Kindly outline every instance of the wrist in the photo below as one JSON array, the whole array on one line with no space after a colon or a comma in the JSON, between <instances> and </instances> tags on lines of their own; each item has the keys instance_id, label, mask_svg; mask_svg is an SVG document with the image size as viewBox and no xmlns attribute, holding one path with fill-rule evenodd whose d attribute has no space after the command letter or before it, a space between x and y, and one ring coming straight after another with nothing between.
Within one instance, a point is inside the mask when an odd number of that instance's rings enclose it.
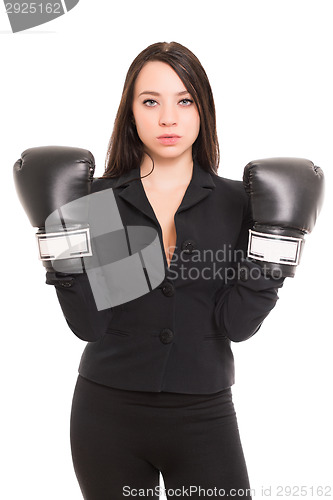
<instances>
[{"instance_id":1,"label":"wrist","mask_svg":"<svg viewBox=\"0 0 333 500\"><path fill-rule=\"evenodd\" d=\"M75 278L69 274L53 272L51 271L47 271L46 276L46 281L45 283L49 285L55 285L60 286L64 288L68 288L72 286L74 284Z\"/></svg>"},{"instance_id":2,"label":"wrist","mask_svg":"<svg viewBox=\"0 0 333 500\"><path fill-rule=\"evenodd\" d=\"M263 269L264 274L269 275L274 278L285 277L294 277L298 263L299 264L304 244L304 235L301 231L295 230L281 230L281 228L259 225L255 225L253 229L249 231L249 236L247 256L250 259L258 263Z\"/></svg>"},{"instance_id":3,"label":"wrist","mask_svg":"<svg viewBox=\"0 0 333 500\"><path fill-rule=\"evenodd\" d=\"M279 272L272 273L270 266L265 265L268 263L258 262L250 258L246 258L237 264L236 273L236 278L239 285L245 286L257 291L273 287L282 287L285 277Z\"/></svg>"}]
</instances>

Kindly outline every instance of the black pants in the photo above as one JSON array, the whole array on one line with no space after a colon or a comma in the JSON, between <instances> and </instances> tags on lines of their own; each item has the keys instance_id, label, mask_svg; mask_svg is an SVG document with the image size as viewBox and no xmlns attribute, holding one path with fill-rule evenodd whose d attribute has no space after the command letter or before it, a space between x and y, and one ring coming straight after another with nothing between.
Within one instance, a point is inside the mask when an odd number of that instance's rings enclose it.
<instances>
[{"instance_id":1,"label":"black pants","mask_svg":"<svg viewBox=\"0 0 333 500\"><path fill-rule=\"evenodd\" d=\"M249 482L230 388L208 395L198 395L164 392L160 393L122 390L100 385L79 376L74 393L71 418L71 443L74 468L85 500L123 500L127 498L159 499L159 472L163 476L166 498L221 498L226 497L251 499Z\"/></svg>"}]
</instances>

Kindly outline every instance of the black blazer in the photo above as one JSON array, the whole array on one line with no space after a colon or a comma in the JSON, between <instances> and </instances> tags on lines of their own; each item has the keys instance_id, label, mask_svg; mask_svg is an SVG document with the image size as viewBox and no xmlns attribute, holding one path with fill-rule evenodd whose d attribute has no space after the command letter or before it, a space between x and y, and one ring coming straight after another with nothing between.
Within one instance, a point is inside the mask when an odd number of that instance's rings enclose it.
<instances>
[{"instance_id":1,"label":"black blazer","mask_svg":"<svg viewBox=\"0 0 333 500\"><path fill-rule=\"evenodd\" d=\"M47 273L47 283L54 284L62 310L70 328L79 338L88 341L80 362L79 373L92 381L120 389L157 392L164 391L196 394L213 393L234 384L234 361L230 343L247 339L257 332L264 319L276 304L278 288L282 286L284 279L275 280L263 276L257 264L241 257L246 255L248 232L252 222L248 198L240 181L229 180L210 173L194 161L192 178L175 216L177 236L176 246L169 269L164 251L161 228L147 197L140 179L125 183L130 179L141 176L139 167L115 179L94 179L92 192L112 188L124 226L131 225L147 225L157 229L163 253L165 276L159 286L137 299L98 312L86 274L72 275L66 278Z\"/></svg>"}]
</instances>

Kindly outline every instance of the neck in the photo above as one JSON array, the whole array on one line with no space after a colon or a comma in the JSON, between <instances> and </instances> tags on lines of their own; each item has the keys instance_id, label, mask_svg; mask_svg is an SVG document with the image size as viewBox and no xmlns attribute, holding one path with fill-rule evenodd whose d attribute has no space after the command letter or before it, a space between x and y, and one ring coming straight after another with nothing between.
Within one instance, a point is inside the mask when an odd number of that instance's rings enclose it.
<instances>
[{"instance_id":1,"label":"neck","mask_svg":"<svg viewBox=\"0 0 333 500\"><path fill-rule=\"evenodd\" d=\"M186 186L188 185L191 179L193 170L193 163L192 154L175 158L154 158L154 168L151 174L148 173L152 170L152 161L149 156L145 155L142 163L140 167L140 173L141 177L148 174L148 176L142 179L142 181L147 187L166 190Z\"/></svg>"}]
</instances>

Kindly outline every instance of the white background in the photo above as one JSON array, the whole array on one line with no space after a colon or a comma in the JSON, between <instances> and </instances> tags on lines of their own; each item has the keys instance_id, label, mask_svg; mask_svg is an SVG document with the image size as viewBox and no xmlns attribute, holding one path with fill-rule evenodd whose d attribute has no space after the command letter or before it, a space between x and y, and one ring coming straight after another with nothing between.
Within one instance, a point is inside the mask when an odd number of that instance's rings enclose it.
<instances>
[{"instance_id":1,"label":"white background","mask_svg":"<svg viewBox=\"0 0 333 500\"><path fill-rule=\"evenodd\" d=\"M25 148L44 145L67 145L89 149L97 159L96 175L102 175L106 151L127 70L134 57L147 46L158 41L178 41L193 51L203 64L211 83L216 103L221 156L219 175L240 180L244 167L250 160L276 156L306 157L321 166L326 175L326 200L315 229L308 237L301 264L294 279L287 279L280 293L280 300L258 333L248 341L233 345L236 364L236 382L232 390L254 498L262 498L261 487L273 489L265 495L277 499L276 487L303 486L312 499L310 487L331 486L329 494L333 497L332 462L332 290L329 284L331 279L332 149L333 83L332 60L333 31L330 1L280 0L178 2L82 0L72 11L51 23L13 35L2 4L0 13L1 91L1 137L3 193L0 197L2 218L1 257L2 320L1 351L1 452L3 461L0 497L5 499L78 500L82 498L72 465L69 441L69 422L71 402L80 356L85 344L73 335L65 323L53 287L45 285L44 270L37 258L34 230L19 203L12 180L12 166Z\"/></svg>"}]
</instances>

